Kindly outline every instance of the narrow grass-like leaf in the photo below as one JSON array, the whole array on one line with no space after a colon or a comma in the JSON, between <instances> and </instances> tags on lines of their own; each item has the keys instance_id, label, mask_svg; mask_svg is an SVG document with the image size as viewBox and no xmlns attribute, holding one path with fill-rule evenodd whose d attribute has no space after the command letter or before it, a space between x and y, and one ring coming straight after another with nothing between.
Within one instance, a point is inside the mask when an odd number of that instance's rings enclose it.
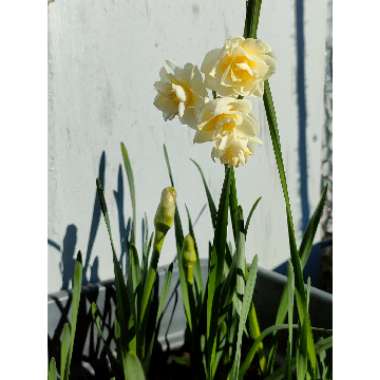
<instances>
[{"instance_id":1,"label":"narrow grass-like leaf","mask_svg":"<svg viewBox=\"0 0 380 380\"><path fill-rule=\"evenodd\" d=\"M207 322L206 326L207 338L209 338L211 333L211 321L213 314L213 303L216 287L216 265L217 255L215 249L215 247L210 245L209 250L209 266L207 284L207 291L205 294L207 306L206 318ZM214 312L215 314L215 309Z\"/></svg>"},{"instance_id":2,"label":"narrow grass-like leaf","mask_svg":"<svg viewBox=\"0 0 380 380\"><path fill-rule=\"evenodd\" d=\"M254 290L257 274L257 264L258 260L257 256L255 256L252 263L248 276L243 298L242 308L239 321L235 354L235 356L231 373L231 379L237 379L238 377L240 367L241 351L242 339L245 326L249 311L251 307ZM240 239L244 240L243 233L240 233Z\"/></svg>"},{"instance_id":3,"label":"narrow grass-like leaf","mask_svg":"<svg viewBox=\"0 0 380 380\"><path fill-rule=\"evenodd\" d=\"M60 373L62 380L70 379L69 378L68 370L69 366L69 360L70 342L71 338L70 337L70 328L69 323L65 323L62 334L61 339L60 360Z\"/></svg>"},{"instance_id":4,"label":"narrow grass-like leaf","mask_svg":"<svg viewBox=\"0 0 380 380\"><path fill-rule=\"evenodd\" d=\"M235 285L232 289L234 290L233 297L233 302L236 313L240 316L242 311L243 303L243 299L245 291L245 274L246 270L245 265L246 265L245 258L245 242L244 237L243 239L244 234L240 232L240 239L237 244L237 249L235 254L236 260L236 270L230 270L236 278ZM226 294L223 291L222 294Z\"/></svg>"},{"instance_id":5,"label":"narrow grass-like leaf","mask_svg":"<svg viewBox=\"0 0 380 380\"><path fill-rule=\"evenodd\" d=\"M296 286L300 293L303 300L305 301L305 293L302 275L301 263L297 248L295 234L294 226L286 178L285 169L283 161L279 134L275 109L270 89L269 82L265 80L264 89L264 102L272 144L282 189L285 202L290 250L292 263L295 273L295 280Z\"/></svg>"},{"instance_id":6,"label":"narrow grass-like leaf","mask_svg":"<svg viewBox=\"0 0 380 380\"><path fill-rule=\"evenodd\" d=\"M121 150L124 166L126 173L128 181L133 214L132 225L131 240L133 244L135 244L135 240L136 222L137 222L136 217L136 201L134 181L134 177L132 167L129 156L128 152L124 144L125 143L121 143Z\"/></svg>"},{"instance_id":7,"label":"narrow grass-like leaf","mask_svg":"<svg viewBox=\"0 0 380 380\"><path fill-rule=\"evenodd\" d=\"M229 200L230 188L232 172L231 168L227 168L225 173L225 177L221 195L219 203L218 214L213 244L215 248L216 252L216 286L220 283L223 274L225 254L227 233L228 216Z\"/></svg>"},{"instance_id":8,"label":"narrow grass-like leaf","mask_svg":"<svg viewBox=\"0 0 380 380\"><path fill-rule=\"evenodd\" d=\"M295 286L301 298L302 308L306 308L306 295L302 272L302 263L297 248L295 236L294 227L290 203L282 154L276 116L270 89L268 81L265 81L264 88L264 101L270 133L281 184L285 201L290 249L291 259L295 274ZM306 328L307 332L307 343L308 355L313 373L314 375L316 371L316 358L314 349L314 341L309 318L308 315L305 315ZM300 310L301 305L297 307Z\"/></svg>"},{"instance_id":9,"label":"narrow grass-like leaf","mask_svg":"<svg viewBox=\"0 0 380 380\"><path fill-rule=\"evenodd\" d=\"M77 322L80 301L82 281L82 272L83 274L82 265L82 258L81 253L79 250L75 264L74 270L73 285L72 297L71 310L70 322L71 332L70 348L68 361L67 365L68 367L67 372L69 377L71 362L72 354L73 352L75 339Z\"/></svg>"},{"instance_id":10,"label":"narrow grass-like leaf","mask_svg":"<svg viewBox=\"0 0 380 380\"><path fill-rule=\"evenodd\" d=\"M306 310L309 311L310 296L311 288L311 278L309 277L307 278L306 291Z\"/></svg>"},{"instance_id":11,"label":"narrow grass-like leaf","mask_svg":"<svg viewBox=\"0 0 380 380\"><path fill-rule=\"evenodd\" d=\"M106 226L111 246L113 256L114 272L115 277L116 299L116 312L120 328L121 348L126 352L128 348L128 336L127 331L130 312L128 308L127 295L127 290L122 271L119 262L118 262L114 245L111 228L108 211L106 203L102 186L98 178L96 182L97 187L97 191L100 203L102 213Z\"/></svg>"},{"instance_id":12,"label":"narrow grass-like leaf","mask_svg":"<svg viewBox=\"0 0 380 380\"><path fill-rule=\"evenodd\" d=\"M319 202L308 224L305 232L303 236L299 250L299 253L301 257L303 267L305 266L309 258L312 248L315 235L317 231L318 227L323 211L328 189L326 185L323 192Z\"/></svg>"},{"instance_id":13,"label":"narrow grass-like leaf","mask_svg":"<svg viewBox=\"0 0 380 380\"><path fill-rule=\"evenodd\" d=\"M301 347L302 355L305 348L306 354L309 360L313 374L316 375L317 367L317 360L314 341L312 331L311 323L308 311L306 307L306 303L302 300L301 296L298 291L298 289L295 289L295 296L299 318L301 325Z\"/></svg>"},{"instance_id":14,"label":"narrow grass-like leaf","mask_svg":"<svg viewBox=\"0 0 380 380\"><path fill-rule=\"evenodd\" d=\"M61 376L62 380L68 380L70 377L70 372L72 355L74 347L75 338L77 321L80 299L82 280L82 260L81 253L79 252L75 263L73 281L73 285L71 305L70 312L70 325L66 324L65 325L62 338L61 353Z\"/></svg>"},{"instance_id":15,"label":"narrow grass-like leaf","mask_svg":"<svg viewBox=\"0 0 380 380\"><path fill-rule=\"evenodd\" d=\"M249 350L240 368L239 375L239 379L243 379L247 370L249 369L254 358L260 347L260 343L268 336L280 330L285 330L289 329L288 324L283 324L279 325L274 325L269 327L264 330L263 331L259 337L258 336Z\"/></svg>"},{"instance_id":16,"label":"narrow grass-like leaf","mask_svg":"<svg viewBox=\"0 0 380 380\"><path fill-rule=\"evenodd\" d=\"M250 337L254 340L261 335L261 331L259 322L257 314L254 303L252 303L247 322L248 326L248 329ZM263 343L260 343L260 346L258 350L259 358L259 364L261 372L264 373L265 370L266 372L267 364L267 358L265 354L264 347Z\"/></svg>"},{"instance_id":17,"label":"narrow grass-like leaf","mask_svg":"<svg viewBox=\"0 0 380 380\"><path fill-rule=\"evenodd\" d=\"M48 379L49 380L57 380L57 376L56 361L54 357L53 356L50 360L49 366Z\"/></svg>"},{"instance_id":18,"label":"narrow grass-like leaf","mask_svg":"<svg viewBox=\"0 0 380 380\"><path fill-rule=\"evenodd\" d=\"M194 243L195 250L197 258L194 269L195 281L199 295L203 293L203 284L202 273L201 269L200 260L197 242L195 235L192 221L188 207L186 205L186 210L188 218L188 220L189 232L193 239Z\"/></svg>"},{"instance_id":19,"label":"narrow grass-like leaf","mask_svg":"<svg viewBox=\"0 0 380 380\"><path fill-rule=\"evenodd\" d=\"M320 353L328 350L331 349L333 342L333 337L332 336L318 340L315 345L316 351L318 354Z\"/></svg>"},{"instance_id":20,"label":"narrow grass-like leaf","mask_svg":"<svg viewBox=\"0 0 380 380\"><path fill-rule=\"evenodd\" d=\"M191 160L197 168L201 176L202 180L205 190L207 199L213 227L214 228L216 227L217 211L215 204L208 186L204 176L204 174L200 166L195 160L191 159Z\"/></svg>"},{"instance_id":21,"label":"narrow grass-like leaf","mask_svg":"<svg viewBox=\"0 0 380 380\"><path fill-rule=\"evenodd\" d=\"M286 360L287 368L287 379L292 380L292 371L291 362L293 354L293 321L294 299L295 286L294 281L294 273L292 265L289 260L288 267L288 284L289 282L288 291L288 323L289 327L288 332L288 339L287 356Z\"/></svg>"},{"instance_id":22,"label":"narrow grass-like leaf","mask_svg":"<svg viewBox=\"0 0 380 380\"><path fill-rule=\"evenodd\" d=\"M145 374L139 359L138 358L134 353L130 352L128 352L123 358L123 366L124 380L145 380Z\"/></svg>"},{"instance_id":23,"label":"narrow grass-like leaf","mask_svg":"<svg viewBox=\"0 0 380 380\"><path fill-rule=\"evenodd\" d=\"M214 240L209 261L209 265L210 265L207 288L207 331L208 359L212 358L216 349L216 342L215 338L217 330L216 324L218 319L219 302L217 293L220 289L219 285L223 278L225 256L227 233L229 197L231 178L231 171L228 167L225 172L225 177L219 203L217 222L214 234ZM209 376L211 376L212 368L212 363L208 363L209 372Z\"/></svg>"},{"instance_id":24,"label":"narrow grass-like leaf","mask_svg":"<svg viewBox=\"0 0 380 380\"><path fill-rule=\"evenodd\" d=\"M240 218L239 211L239 207L238 203L237 194L235 174L234 168L230 168L230 178L231 176L230 182L229 203L231 223L235 242L235 246L237 246L238 245L239 233L240 228L239 227Z\"/></svg>"},{"instance_id":25,"label":"narrow grass-like leaf","mask_svg":"<svg viewBox=\"0 0 380 380\"><path fill-rule=\"evenodd\" d=\"M244 230L244 234L247 235L250 222L254 212L262 198L263 197L259 197L254 203L251 208L248 215L245 226Z\"/></svg>"},{"instance_id":26,"label":"narrow grass-like leaf","mask_svg":"<svg viewBox=\"0 0 380 380\"><path fill-rule=\"evenodd\" d=\"M331 349L332 345L332 337L330 336L331 337L323 338L316 342L315 347L316 353L319 354L328 350ZM282 380L284 379L285 367L281 367L273 372L264 379L266 380ZM296 363L295 357L294 359L293 357L291 365L293 371L294 370ZM312 328L316 331L318 329Z\"/></svg>"},{"instance_id":27,"label":"narrow grass-like leaf","mask_svg":"<svg viewBox=\"0 0 380 380\"><path fill-rule=\"evenodd\" d=\"M129 259L130 265L129 274L131 278L133 286L132 288L134 294L141 281L141 271L138 253L136 248L132 243L129 248Z\"/></svg>"},{"instance_id":28,"label":"narrow grass-like leaf","mask_svg":"<svg viewBox=\"0 0 380 380\"><path fill-rule=\"evenodd\" d=\"M182 247L182 249L179 255L178 256L178 261L179 279L183 305L188 326L190 330L191 332L193 328L192 323L192 315L190 306L190 302L189 285L187 279L183 261L183 253L184 247Z\"/></svg>"},{"instance_id":29,"label":"narrow grass-like leaf","mask_svg":"<svg viewBox=\"0 0 380 380\"><path fill-rule=\"evenodd\" d=\"M133 243L130 243L128 251L128 268L126 288L127 288L128 298L125 302L129 301L129 309L131 313L132 320L130 323L134 323L137 329L139 323L137 303L138 303L139 295L137 291L139 287L141 280L140 265L137 251Z\"/></svg>"},{"instance_id":30,"label":"narrow grass-like leaf","mask_svg":"<svg viewBox=\"0 0 380 380\"><path fill-rule=\"evenodd\" d=\"M162 314L166 306L171 283L174 264L175 263L171 263L168 268L166 272L162 288L160 292L159 305L157 317L157 320L160 320Z\"/></svg>"},{"instance_id":31,"label":"narrow grass-like leaf","mask_svg":"<svg viewBox=\"0 0 380 380\"><path fill-rule=\"evenodd\" d=\"M304 268L306 264L310 254L313 242L317 228L319 224L323 209L326 198L327 187L326 187L316 208L309 222L302 240L301 245L299 250L302 262L302 268ZM285 288L283 291L281 299L278 307L275 324L279 324L283 323L286 317L288 300L288 281Z\"/></svg>"}]
</instances>

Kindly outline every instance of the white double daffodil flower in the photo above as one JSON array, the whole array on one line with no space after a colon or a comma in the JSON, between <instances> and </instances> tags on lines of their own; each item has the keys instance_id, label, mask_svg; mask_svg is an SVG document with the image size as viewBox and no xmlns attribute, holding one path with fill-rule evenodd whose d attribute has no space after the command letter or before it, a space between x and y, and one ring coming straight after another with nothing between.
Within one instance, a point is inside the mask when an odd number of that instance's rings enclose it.
<instances>
[{"instance_id":1,"label":"white double daffodil flower","mask_svg":"<svg viewBox=\"0 0 380 380\"><path fill-rule=\"evenodd\" d=\"M261 40L251 38L235 37L227 40L222 48L211 50L205 57L200 70L205 74L206 82L206 86L223 96L247 96L251 95L263 97L264 87L264 81L268 79L275 70L275 61L272 54L271 48Z\"/></svg>"},{"instance_id":2,"label":"white double daffodil flower","mask_svg":"<svg viewBox=\"0 0 380 380\"><path fill-rule=\"evenodd\" d=\"M248 100L238 99L231 97L226 97L222 98L217 98L204 105L199 115L199 121L194 139L195 144L210 141L214 142L214 146L212 153L212 158L219 158L222 163L227 165L236 167L246 163L248 157L253 154L255 145L262 142L258 137L259 131L259 124L251 113L251 104Z\"/></svg>"},{"instance_id":3,"label":"white double daffodil flower","mask_svg":"<svg viewBox=\"0 0 380 380\"><path fill-rule=\"evenodd\" d=\"M203 78L198 68L192 64L188 63L182 68L176 66L168 60L160 72L160 81L155 82L154 86L158 93L154 101L154 105L162 112L165 120L171 120L177 115L182 123L194 128L197 123L197 111L207 99L207 92L205 87Z\"/></svg>"},{"instance_id":4,"label":"white double daffodil flower","mask_svg":"<svg viewBox=\"0 0 380 380\"><path fill-rule=\"evenodd\" d=\"M262 97L264 90L264 81L268 79L275 69L275 63L270 47L262 41L251 38L236 37L226 40L223 48L210 51L206 56L200 70L189 62L182 69L167 61L165 67L160 70L160 80L154 85L158 93L154 101L155 106L162 111L165 120L170 120L177 116L181 122L196 130L194 143L214 142L211 157L219 159L221 163L234 167L245 165L248 159L254 152L256 144L261 143L259 136L259 125L251 112L251 102L240 97L253 95ZM220 97L210 100L208 96L207 89L215 91Z\"/></svg>"}]
</instances>

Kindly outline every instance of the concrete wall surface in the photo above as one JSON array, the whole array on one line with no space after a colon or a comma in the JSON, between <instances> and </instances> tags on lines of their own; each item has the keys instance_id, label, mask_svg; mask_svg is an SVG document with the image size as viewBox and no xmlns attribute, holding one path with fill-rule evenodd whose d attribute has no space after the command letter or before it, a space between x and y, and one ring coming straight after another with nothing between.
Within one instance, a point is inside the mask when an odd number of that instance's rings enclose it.
<instances>
[{"instance_id":1,"label":"concrete wall surface","mask_svg":"<svg viewBox=\"0 0 380 380\"><path fill-rule=\"evenodd\" d=\"M222 46L225 38L243 34L246 1L210 0L139 0L53 0L48 5L49 29L49 139L48 291L53 292L69 286L75 252L81 248L85 259L87 280L104 280L113 277L112 256L104 225L98 209L94 209L96 176L103 176L115 239L120 250L120 223L124 226L131 212L126 176L121 170L120 141L126 142L134 169L139 221L147 213L151 228L161 189L169 184L161 145L166 144L172 163L181 215L185 223L185 202L194 220L205 204L206 198L198 172L189 159L194 158L201 164L214 198L218 200L224 173L223 166L210 160L211 145L193 145L193 132L176 121L164 122L159 111L152 104L155 94L153 84L165 59L170 59L180 65L190 62L200 65L205 54L211 49ZM326 23L326 1L265 0L262 7L259 36L271 45L277 58L277 71L270 81L277 110L283 151L298 238L305 218L312 211L319 199L321 170L321 132L324 120L323 91L324 86ZM258 253L260 266L270 269L289 258L285 211L262 101L257 99L253 104L261 125L261 138L264 142L247 166L236 170L239 197L247 216L249 208L259 195L263 197L254 217L248 237L246 250L249 258ZM195 228L202 257L207 256L207 245L213 233L207 208L197 221ZM162 265L169 262L175 257L174 234L171 230L161 258ZM124 210L124 222L118 213L118 206ZM300 109L307 110L306 118Z\"/></svg>"}]
</instances>

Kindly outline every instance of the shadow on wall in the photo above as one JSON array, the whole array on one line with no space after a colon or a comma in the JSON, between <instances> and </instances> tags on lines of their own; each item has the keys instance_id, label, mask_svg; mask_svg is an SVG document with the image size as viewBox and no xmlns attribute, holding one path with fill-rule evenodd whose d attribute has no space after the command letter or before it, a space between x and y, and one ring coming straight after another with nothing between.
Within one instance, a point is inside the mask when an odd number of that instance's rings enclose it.
<instances>
[{"instance_id":1,"label":"shadow on wall","mask_svg":"<svg viewBox=\"0 0 380 380\"><path fill-rule=\"evenodd\" d=\"M73 276L74 267L76 254L81 247L77 247L77 238L78 228L74 223L67 225L65 234L62 241L62 245L51 239L48 239L48 245L54 248L61 256L59 267L61 274L62 281L61 290L66 290L71 288L71 280ZM91 224L86 251L83 254L84 263L83 268L83 285L90 283L98 283L100 280L98 274L99 260L98 256L94 256L93 250L96 237L101 219L101 213L99 201L96 191L94 177L94 193L95 193L91 220ZM119 260L124 268L127 264L127 238L131 230L131 217L126 223L123 211L124 205L124 188L122 166L119 164L117 183L117 189L113 191L115 201L117 208L120 242L120 255ZM103 150L99 162L98 177L103 185L105 184L106 153ZM147 225L143 222L143 237L146 233ZM90 264L93 258L92 265Z\"/></svg>"},{"instance_id":2,"label":"shadow on wall","mask_svg":"<svg viewBox=\"0 0 380 380\"><path fill-rule=\"evenodd\" d=\"M98 256L93 257L93 250L96 237L102 216L94 179L94 198L90 229L86 251L77 246L77 239L78 229L75 224L70 224L66 227L66 231L62 241L62 245L52 239L48 239L48 245L54 248L53 253L58 252L61 256L59 267L61 274L62 281L61 290L69 290L71 287L71 280L73 276L75 260L78 251L81 250L84 264L83 267L83 285L92 284L100 282L98 274L99 262ZM128 263L128 239L132 231L132 217L125 218L124 213L125 190L123 176L123 168L121 163L118 168L117 179L117 188L113 192L114 200L116 203L119 237L120 253L118 259L124 273L127 273ZM146 242L153 237L149 229L148 219L145 213L140 225L141 241L141 248L144 252ZM97 177L105 188L106 153L103 151L100 157ZM207 203L204 203L194 219L193 228L195 228L201 217L207 209Z\"/></svg>"}]
</instances>

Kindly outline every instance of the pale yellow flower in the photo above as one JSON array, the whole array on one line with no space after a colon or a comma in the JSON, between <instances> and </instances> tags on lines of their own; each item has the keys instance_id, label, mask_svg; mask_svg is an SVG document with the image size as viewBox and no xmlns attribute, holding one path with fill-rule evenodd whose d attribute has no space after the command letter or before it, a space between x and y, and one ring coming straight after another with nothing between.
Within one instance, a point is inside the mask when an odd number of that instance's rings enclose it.
<instances>
[{"instance_id":1,"label":"pale yellow flower","mask_svg":"<svg viewBox=\"0 0 380 380\"><path fill-rule=\"evenodd\" d=\"M245 165L248 159L254 152L254 148L257 141L248 138L242 135L238 132L232 132L232 133L217 137L211 155L213 160L217 157L220 161L220 162L231 167L237 167L241 165Z\"/></svg>"},{"instance_id":2,"label":"pale yellow flower","mask_svg":"<svg viewBox=\"0 0 380 380\"><path fill-rule=\"evenodd\" d=\"M249 156L253 154L255 144L262 142L258 137L259 131L259 124L251 113L251 104L248 100L229 97L217 98L204 105L199 114L199 122L194 140L195 143L203 143L209 141L214 142L214 147L212 151L212 159L218 158L221 162L230 166L238 166L246 163Z\"/></svg>"},{"instance_id":3,"label":"pale yellow flower","mask_svg":"<svg viewBox=\"0 0 380 380\"><path fill-rule=\"evenodd\" d=\"M251 95L258 96L262 96L264 91L264 81L269 78L275 69L275 61L273 57L271 49L267 44L260 40L251 38L235 37L236 38L227 39L223 47L224 48L211 50L205 57L200 70L205 74L206 80L206 86L223 96L247 96Z\"/></svg>"},{"instance_id":4,"label":"pale yellow flower","mask_svg":"<svg viewBox=\"0 0 380 380\"><path fill-rule=\"evenodd\" d=\"M176 66L167 60L165 65L160 72L160 81L156 82L154 86L158 93L154 100L154 104L158 109L162 111L165 120L171 120L177 115L182 123L194 128L197 122L197 111L207 100L207 93L202 75L197 67L189 63L182 68Z\"/></svg>"},{"instance_id":5,"label":"pale yellow flower","mask_svg":"<svg viewBox=\"0 0 380 380\"><path fill-rule=\"evenodd\" d=\"M250 139L257 140L259 141L257 136L259 131L258 123L251 113L251 103L247 100L228 97L214 99L205 104L199 113L198 119L197 131L194 138L194 143L202 143L208 141L213 141L217 138L230 133L234 131L238 131L242 135Z\"/></svg>"}]
</instances>

